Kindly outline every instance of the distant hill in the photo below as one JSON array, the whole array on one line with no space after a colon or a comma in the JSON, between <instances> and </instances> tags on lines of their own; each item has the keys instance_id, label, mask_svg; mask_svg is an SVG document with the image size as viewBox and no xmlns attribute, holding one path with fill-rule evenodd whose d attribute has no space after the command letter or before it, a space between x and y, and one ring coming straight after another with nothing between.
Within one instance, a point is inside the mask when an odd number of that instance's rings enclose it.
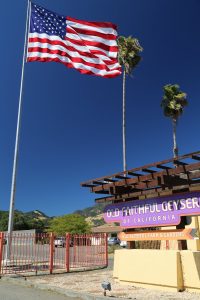
<instances>
[{"instance_id":1,"label":"distant hill","mask_svg":"<svg viewBox=\"0 0 200 300\"><path fill-rule=\"evenodd\" d=\"M96 205L80 210L78 210L74 211L74 214L78 214L83 216L86 217L94 217L98 215L103 213L103 210L106 205L107 204L94 204Z\"/></svg>"},{"instance_id":2,"label":"distant hill","mask_svg":"<svg viewBox=\"0 0 200 300\"><path fill-rule=\"evenodd\" d=\"M42 212L38 210L36 210L24 213L24 212L17 210L15 210L14 215L14 230L36 229L41 229L41 230L48 226L48 222L53 218L49 217ZM9 212L7 211L0 211L0 231L7 231Z\"/></svg>"},{"instance_id":3,"label":"distant hill","mask_svg":"<svg viewBox=\"0 0 200 300\"><path fill-rule=\"evenodd\" d=\"M14 230L36 229L42 229L42 230L48 227L48 224L50 220L54 218L55 217L50 217L45 214L39 210L35 210L28 212L24 212L17 210L15 210ZM78 214L85 217L86 221L93 227L100 226L105 224L105 222L103 218L103 213L104 207L108 204L95 204L95 205L81 210L77 210L72 213L77 214ZM8 211L0 211L0 231L5 231L7 230L8 220L8 215L9 215Z\"/></svg>"},{"instance_id":4,"label":"distant hill","mask_svg":"<svg viewBox=\"0 0 200 300\"><path fill-rule=\"evenodd\" d=\"M32 218L36 220L44 220L52 218L50 217L49 217L45 214L42 212L38 210L33 210L35 211L31 211L26 213L23 213L28 217Z\"/></svg>"},{"instance_id":5,"label":"distant hill","mask_svg":"<svg viewBox=\"0 0 200 300\"><path fill-rule=\"evenodd\" d=\"M73 213L78 214L79 214L85 217L87 222L93 227L100 226L105 224L105 222L103 218L103 213L104 207L108 204L96 204L93 206L89 207L82 210L78 210Z\"/></svg>"}]
</instances>

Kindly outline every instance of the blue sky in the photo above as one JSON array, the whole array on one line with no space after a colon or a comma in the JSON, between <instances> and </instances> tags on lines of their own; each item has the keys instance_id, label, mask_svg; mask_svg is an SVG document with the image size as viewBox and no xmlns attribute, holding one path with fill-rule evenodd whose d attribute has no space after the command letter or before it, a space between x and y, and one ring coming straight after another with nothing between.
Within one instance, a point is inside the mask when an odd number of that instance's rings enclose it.
<instances>
[{"instance_id":1,"label":"blue sky","mask_svg":"<svg viewBox=\"0 0 200 300\"><path fill-rule=\"evenodd\" d=\"M24 95L15 204L15 208L24 211L38 209L49 215L61 215L93 205L95 196L86 188L80 187L80 183L86 180L122 171L122 76L112 79L108 79L87 75L82 75L74 69L69 69L58 63L46 63L34 62L25 64ZM163 85L176 82L188 95L189 105L178 123L177 138L180 155L199 150L199 120L200 106L199 101L200 91L199 87L200 59L200 1L196 0L126 0L122 1L106 0L65 1L39 0L36 3L58 13L79 19L91 21L109 21L118 25L118 34L126 36L131 35L138 38L144 49L142 55L143 59L131 78L127 78L127 165L128 169L172 157L172 128L170 120L164 117L160 106ZM1 35L0 102L0 210L9 210L9 202L19 95L27 0L13 1L11 9L10 3L5 1L1 3L1 16L0 21Z\"/></svg>"}]
</instances>

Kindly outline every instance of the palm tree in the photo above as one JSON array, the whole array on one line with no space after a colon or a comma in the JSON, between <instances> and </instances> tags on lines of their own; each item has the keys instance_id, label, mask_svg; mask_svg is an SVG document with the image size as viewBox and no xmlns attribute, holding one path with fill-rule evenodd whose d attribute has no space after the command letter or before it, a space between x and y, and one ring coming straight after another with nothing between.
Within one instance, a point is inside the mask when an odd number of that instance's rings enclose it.
<instances>
[{"instance_id":1,"label":"palm tree","mask_svg":"<svg viewBox=\"0 0 200 300\"><path fill-rule=\"evenodd\" d=\"M173 130L173 154L174 158L178 155L178 151L176 135L176 130L177 126L178 118L182 115L184 108L188 103L186 97L188 96L182 90L181 92L179 85L175 84L174 85L170 84L163 86L163 88L164 94L162 99L161 106L163 108L163 112L165 116L171 118L172 122Z\"/></svg>"},{"instance_id":2,"label":"palm tree","mask_svg":"<svg viewBox=\"0 0 200 300\"><path fill-rule=\"evenodd\" d=\"M174 85L170 84L163 86L163 88L164 94L162 99L161 106L163 108L163 112L165 116L171 118L172 122L173 130L173 154L174 158L179 155L178 154L178 150L176 136L176 130L178 119L182 114L185 106L188 104L186 97L187 97L186 93L180 90L180 89L179 85L175 84ZM180 250L187 249L187 242L184 240L178 240L178 247ZM176 227L177 229L181 228L185 228L185 222L182 216L181 219L181 223ZM176 163L175 166L176 168Z\"/></svg>"},{"instance_id":3,"label":"palm tree","mask_svg":"<svg viewBox=\"0 0 200 300\"><path fill-rule=\"evenodd\" d=\"M119 50L118 59L120 64L123 68L123 127L123 170L126 171L126 117L125 119L126 107L125 103L126 99L126 75L131 75L133 69L137 66L141 59L139 53L143 50L139 43L139 42L136 38L132 38L131 36L127 37L121 36L118 39L118 44Z\"/></svg>"}]
</instances>

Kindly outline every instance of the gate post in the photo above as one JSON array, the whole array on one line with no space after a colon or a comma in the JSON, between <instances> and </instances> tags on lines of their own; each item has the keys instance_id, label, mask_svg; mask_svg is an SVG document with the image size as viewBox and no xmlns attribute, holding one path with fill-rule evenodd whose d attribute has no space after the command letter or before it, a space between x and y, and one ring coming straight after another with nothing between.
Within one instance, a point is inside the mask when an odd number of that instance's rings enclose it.
<instances>
[{"instance_id":1,"label":"gate post","mask_svg":"<svg viewBox=\"0 0 200 300\"><path fill-rule=\"evenodd\" d=\"M66 233L66 254L65 252L66 256L65 258L66 264L66 271L69 272L70 270L70 233Z\"/></svg>"},{"instance_id":2,"label":"gate post","mask_svg":"<svg viewBox=\"0 0 200 300\"><path fill-rule=\"evenodd\" d=\"M169 240L166 240L166 250L169 250Z\"/></svg>"},{"instance_id":3,"label":"gate post","mask_svg":"<svg viewBox=\"0 0 200 300\"><path fill-rule=\"evenodd\" d=\"M53 271L53 266L54 250L54 234L52 233L50 233L50 246L49 261L49 269L51 275Z\"/></svg>"},{"instance_id":4,"label":"gate post","mask_svg":"<svg viewBox=\"0 0 200 300\"><path fill-rule=\"evenodd\" d=\"M1 273L2 269L1 271L2 263L3 251L4 237L4 233L2 232L0 232L0 277L1 275L2 271Z\"/></svg>"},{"instance_id":5,"label":"gate post","mask_svg":"<svg viewBox=\"0 0 200 300\"><path fill-rule=\"evenodd\" d=\"M104 233L105 245L105 263L107 268L108 264L108 237L107 239L108 235L107 233Z\"/></svg>"}]
</instances>

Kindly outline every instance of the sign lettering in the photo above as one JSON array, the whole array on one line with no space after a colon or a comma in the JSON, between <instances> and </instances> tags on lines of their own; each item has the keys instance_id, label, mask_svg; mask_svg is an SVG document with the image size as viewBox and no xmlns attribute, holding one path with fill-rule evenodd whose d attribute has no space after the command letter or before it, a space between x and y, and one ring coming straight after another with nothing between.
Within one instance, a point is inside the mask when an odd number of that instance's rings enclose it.
<instances>
[{"instance_id":1,"label":"sign lettering","mask_svg":"<svg viewBox=\"0 0 200 300\"><path fill-rule=\"evenodd\" d=\"M136 231L130 232L121 232L118 234L118 238L123 241L132 241L157 240L183 240L194 239L198 239L198 234L197 229L187 228L188 229L168 230L164 230L148 231L144 231L140 232Z\"/></svg>"},{"instance_id":2,"label":"sign lettering","mask_svg":"<svg viewBox=\"0 0 200 300\"><path fill-rule=\"evenodd\" d=\"M132 228L143 227L154 227L158 226L179 225L181 216L187 216L200 215L200 192L191 192L189 193L180 194L164 197L151 199L141 200L136 200L128 202L118 204L114 204L106 206L104 210L104 218L107 223L116 222L120 222L120 225L125 228L128 227Z\"/></svg>"}]
</instances>

